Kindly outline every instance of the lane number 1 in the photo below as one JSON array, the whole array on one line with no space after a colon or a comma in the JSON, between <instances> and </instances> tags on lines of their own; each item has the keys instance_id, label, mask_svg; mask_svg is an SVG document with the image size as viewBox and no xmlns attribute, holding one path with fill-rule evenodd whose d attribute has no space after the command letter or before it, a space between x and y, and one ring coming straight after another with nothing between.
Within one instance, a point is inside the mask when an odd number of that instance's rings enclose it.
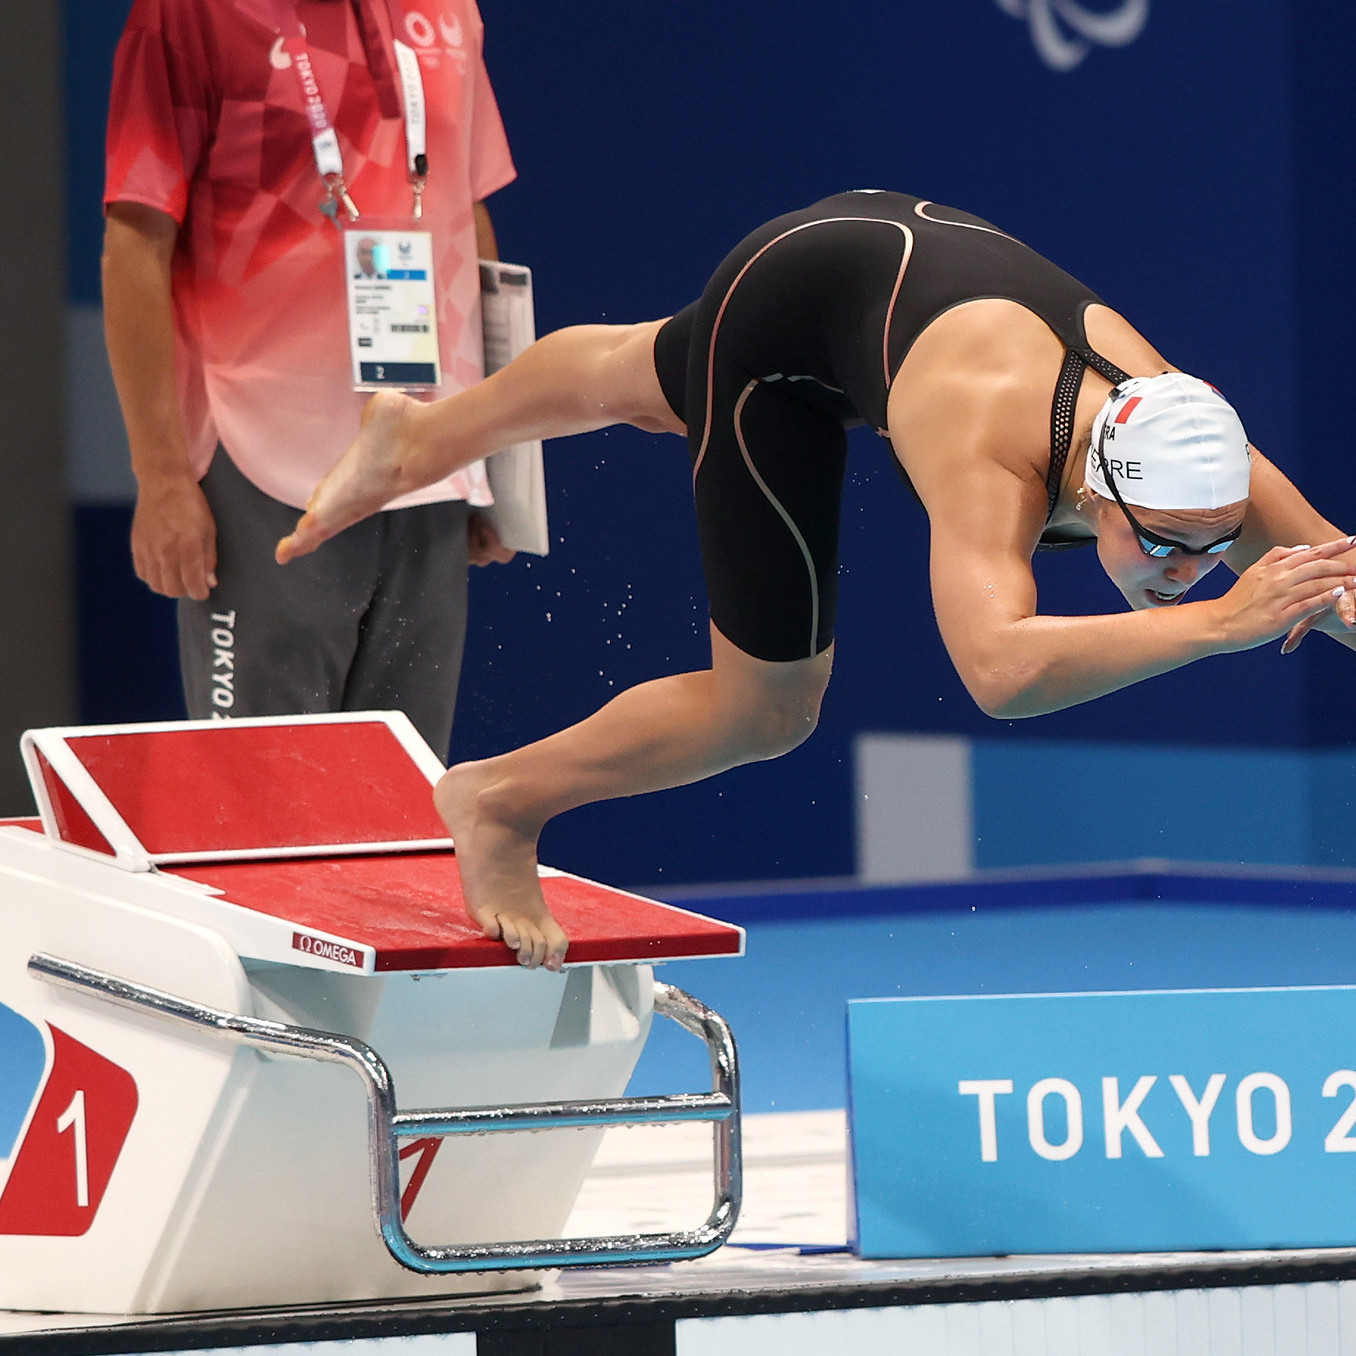
<instances>
[{"instance_id":1,"label":"lane number 1","mask_svg":"<svg viewBox=\"0 0 1356 1356\"><path fill-rule=\"evenodd\" d=\"M82 1209L89 1208L89 1175L84 1090L76 1091L70 1104L57 1120L58 1134L74 1128L74 1140L77 1206Z\"/></svg>"}]
</instances>

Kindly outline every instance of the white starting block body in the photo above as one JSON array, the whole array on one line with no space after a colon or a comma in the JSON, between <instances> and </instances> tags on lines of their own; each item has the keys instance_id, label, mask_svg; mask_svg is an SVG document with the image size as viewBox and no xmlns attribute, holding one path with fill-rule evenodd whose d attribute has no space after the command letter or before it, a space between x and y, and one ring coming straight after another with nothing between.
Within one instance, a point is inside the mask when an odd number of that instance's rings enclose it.
<instances>
[{"instance_id":1,"label":"white starting block body","mask_svg":"<svg viewBox=\"0 0 1356 1356\"><path fill-rule=\"evenodd\" d=\"M522 971L502 944L485 940L463 912L455 857L428 794L442 768L402 716L383 714L33 732L24 741L42 817L0 826L0 1308L147 1313L517 1289L535 1283L531 1272L448 1264L440 1247L558 1239L606 1122L597 1106L547 1133L452 1134L453 1110L416 1113L391 1130L389 1206L400 1222L373 1222L382 1170L378 1107L355 1066L276 1050L275 1033L329 1033L380 1054L403 1107L485 1109L484 1122L543 1104L600 1104L621 1099L655 1011L651 962L677 956L741 953L741 930L545 868L542 889L573 942L564 974ZM58 982L38 962L117 980L133 999ZM167 1020L143 994L168 996L209 1015L192 1023ZM540 1245L484 1266L554 1265ZM405 1229L441 1270L400 1249ZM258 1039L232 1039L227 1013ZM602 1259L626 1255L620 1239Z\"/></svg>"}]
</instances>

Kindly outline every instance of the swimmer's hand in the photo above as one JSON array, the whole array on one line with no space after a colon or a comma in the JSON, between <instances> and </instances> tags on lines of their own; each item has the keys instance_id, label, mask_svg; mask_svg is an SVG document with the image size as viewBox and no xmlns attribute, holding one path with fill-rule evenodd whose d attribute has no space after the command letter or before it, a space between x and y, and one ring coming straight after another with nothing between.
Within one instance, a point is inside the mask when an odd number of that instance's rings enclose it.
<instances>
[{"instance_id":1,"label":"swimmer's hand","mask_svg":"<svg viewBox=\"0 0 1356 1356\"><path fill-rule=\"evenodd\" d=\"M280 565L307 554L344 529L380 510L395 497L419 485L407 470L414 441L412 423L420 403L396 392L377 392L364 407L359 435L331 471L319 482L293 532L278 543L274 556Z\"/></svg>"},{"instance_id":2,"label":"swimmer's hand","mask_svg":"<svg viewBox=\"0 0 1356 1356\"><path fill-rule=\"evenodd\" d=\"M1281 636L1286 637L1284 652L1289 653L1311 627L1339 614L1338 609L1345 606L1344 616L1352 615L1350 594L1356 588L1351 559L1344 559L1353 548L1350 539L1342 538L1317 546L1274 547L1241 574L1234 586L1217 603L1223 610L1224 652L1249 649Z\"/></svg>"},{"instance_id":3,"label":"swimmer's hand","mask_svg":"<svg viewBox=\"0 0 1356 1356\"><path fill-rule=\"evenodd\" d=\"M1356 590L1349 584L1334 587L1329 608L1304 619L1291 628L1282 645L1281 654L1290 654L1296 649L1310 630L1317 628L1356 648ZM1356 537L1346 539L1349 548L1356 550Z\"/></svg>"}]
</instances>

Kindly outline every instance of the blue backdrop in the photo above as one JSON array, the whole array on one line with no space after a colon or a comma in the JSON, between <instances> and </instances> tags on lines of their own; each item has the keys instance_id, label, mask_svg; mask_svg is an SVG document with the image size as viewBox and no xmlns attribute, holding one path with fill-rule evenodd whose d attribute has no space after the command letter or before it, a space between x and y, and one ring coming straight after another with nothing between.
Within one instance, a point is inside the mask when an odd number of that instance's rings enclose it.
<instances>
[{"instance_id":1,"label":"blue backdrop","mask_svg":"<svg viewBox=\"0 0 1356 1356\"><path fill-rule=\"evenodd\" d=\"M1250 433L1337 522L1356 523L1342 409L1356 343L1351 321L1354 263L1340 242L1351 215L1352 30L1334 0L1151 0L1144 30L1124 46L1089 43L1079 64L1056 71L1038 53L1034 25L1051 0L859 0L848 8L803 0L649 6L605 0L550 7L522 0L483 0L488 56L521 176L492 201L503 256L535 268L539 327L664 315L688 302L727 248L760 221L845 187L892 186L961 206L998 222L1085 280L1176 363L1217 383L1238 404ZM927 522L888 465L885 444L867 435L856 440L845 507L838 661L819 733L791 757L676 792L577 811L547 829L546 860L627 884L850 873L852 869L851 736L861 729L1001 734L968 700L936 637L926 585ZM479 756L552 731L637 680L705 662L705 601L697 562L682 443L615 429L548 448L552 556L480 572L452 756ZM1303 747L1349 742L1344 697L1356 660L1321 638L1282 662L1275 648L1210 661L1017 730L1024 737ZM136 586L126 559L127 510L79 506L84 715L89 721L175 715L177 699L170 613ZM102 133L110 58L127 4L68 0L71 300L96 302ZM1124 605L1086 552L1039 563L1044 610L1092 612ZM1136 0L1066 0L1062 13L1112 21ZM1078 34L1054 19L1066 45Z\"/></svg>"}]
</instances>

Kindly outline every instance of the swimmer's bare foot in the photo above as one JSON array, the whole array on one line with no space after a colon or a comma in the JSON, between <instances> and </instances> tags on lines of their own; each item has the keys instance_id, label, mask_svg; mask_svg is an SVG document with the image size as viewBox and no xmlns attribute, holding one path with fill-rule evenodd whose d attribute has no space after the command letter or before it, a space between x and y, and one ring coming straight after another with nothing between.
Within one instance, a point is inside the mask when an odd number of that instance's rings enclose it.
<instances>
[{"instance_id":1,"label":"swimmer's bare foot","mask_svg":"<svg viewBox=\"0 0 1356 1356\"><path fill-rule=\"evenodd\" d=\"M375 393L364 408L359 435L332 470L319 482L293 532L278 543L275 555L280 564L309 553L339 532L375 512L415 484L409 470L413 445L410 422L420 403L394 390Z\"/></svg>"},{"instance_id":2,"label":"swimmer's bare foot","mask_svg":"<svg viewBox=\"0 0 1356 1356\"><path fill-rule=\"evenodd\" d=\"M535 832L525 832L495 813L492 805L494 777L491 763L465 763L452 768L439 782L434 792L435 805L454 839L467 913L488 938L500 939L516 953L521 966L560 971L569 940L548 910L540 886L537 869Z\"/></svg>"}]
</instances>

